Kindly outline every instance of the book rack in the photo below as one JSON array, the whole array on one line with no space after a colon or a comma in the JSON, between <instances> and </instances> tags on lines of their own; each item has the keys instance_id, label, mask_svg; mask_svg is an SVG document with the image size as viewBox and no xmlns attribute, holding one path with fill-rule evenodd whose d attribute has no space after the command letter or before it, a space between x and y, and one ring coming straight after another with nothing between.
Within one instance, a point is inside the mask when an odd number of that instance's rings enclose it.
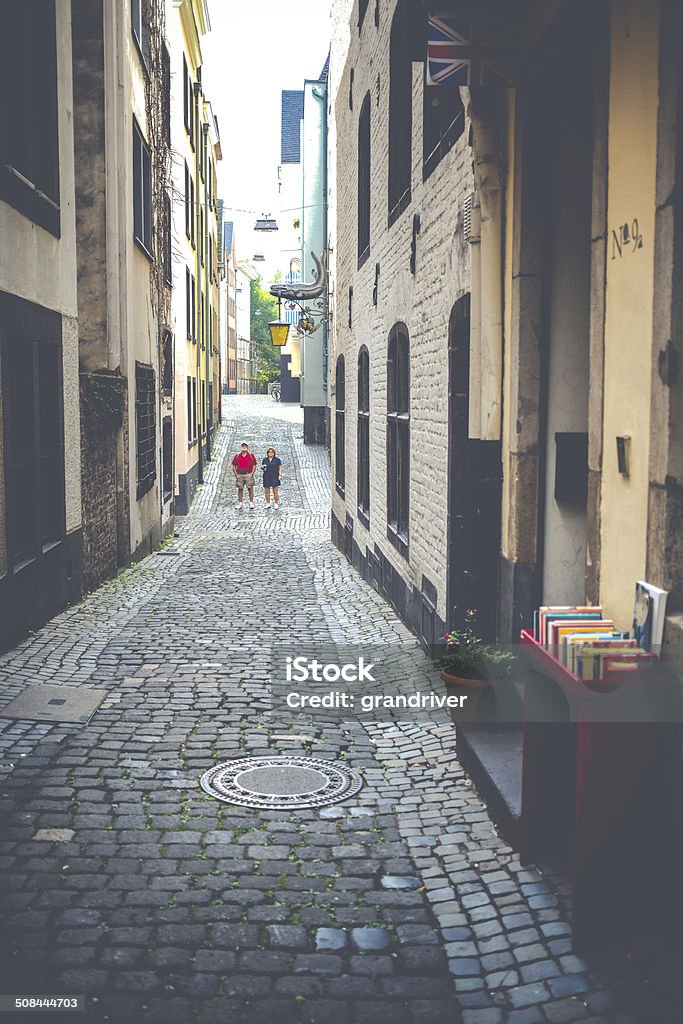
<instances>
[{"instance_id":1,"label":"book rack","mask_svg":"<svg viewBox=\"0 0 683 1024\"><path fill-rule=\"evenodd\" d=\"M560 863L573 873L573 925L576 947L587 949L616 941L630 948L666 941L680 922L681 892L682 729L679 722L615 721L595 719L593 689L576 677L526 630L521 635L525 679L520 856L523 864Z\"/></svg>"}]
</instances>

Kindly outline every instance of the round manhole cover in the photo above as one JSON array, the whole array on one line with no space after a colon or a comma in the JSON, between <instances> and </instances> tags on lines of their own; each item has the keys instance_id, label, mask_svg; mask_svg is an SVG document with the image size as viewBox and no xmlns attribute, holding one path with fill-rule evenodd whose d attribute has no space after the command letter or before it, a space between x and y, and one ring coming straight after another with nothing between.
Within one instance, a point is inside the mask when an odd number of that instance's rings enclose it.
<instances>
[{"instance_id":1,"label":"round manhole cover","mask_svg":"<svg viewBox=\"0 0 683 1024\"><path fill-rule=\"evenodd\" d=\"M356 771L335 762L305 757L272 756L235 759L218 765L205 772L200 781L205 792L225 802L256 809L267 808L291 809L321 807L338 802L356 794L362 786L362 778Z\"/></svg>"}]
</instances>

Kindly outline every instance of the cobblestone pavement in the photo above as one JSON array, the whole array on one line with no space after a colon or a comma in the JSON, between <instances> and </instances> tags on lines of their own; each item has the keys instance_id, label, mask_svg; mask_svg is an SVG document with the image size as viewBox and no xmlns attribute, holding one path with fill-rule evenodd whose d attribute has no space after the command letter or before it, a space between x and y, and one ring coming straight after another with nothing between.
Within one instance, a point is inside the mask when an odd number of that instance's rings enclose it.
<instances>
[{"instance_id":1,"label":"cobblestone pavement","mask_svg":"<svg viewBox=\"0 0 683 1024\"><path fill-rule=\"evenodd\" d=\"M427 665L412 635L329 542L329 467L325 450L303 446L300 410L256 398L228 400L213 459L190 513L165 548L119 575L0 660L0 707L34 683L104 688L108 695L88 725L36 723L0 717L0 774L4 992L87 993L87 1011L69 1018L80 1021L263 1022L486 1024L648 1024L682 1019L663 1007L652 983L631 985L623 966L587 964L572 951L569 926L570 886L559 873L525 868L499 836L457 760L454 729L444 713L414 724L276 720L267 689L271 642L393 642L411 646ZM201 772L228 757L302 752L344 762L362 773L365 785L353 800L319 810L248 810L220 803L198 788ZM238 511L226 456L245 438L260 452L273 443L286 466L282 509Z\"/></svg>"}]
</instances>

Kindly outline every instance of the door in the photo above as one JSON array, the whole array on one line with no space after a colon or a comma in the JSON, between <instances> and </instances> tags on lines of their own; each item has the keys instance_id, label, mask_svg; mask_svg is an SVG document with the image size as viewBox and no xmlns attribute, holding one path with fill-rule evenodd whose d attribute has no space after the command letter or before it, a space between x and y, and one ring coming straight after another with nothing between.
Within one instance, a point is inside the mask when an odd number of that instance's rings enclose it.
<instances>
[{"instance_id":1,"label":"door","mask_svg":"<svg viewBox=\"0 0 683 1024\"><path fill-rule=\"evenodd\" d=\"M447 622L448 628L464 626L467 609L476 609L476 632L485 639L496 640L502 485L501 442L470 439L468 435L469 401L470 298L468 294L458 301L452 309L449 327L449 444Z\"/></svg>"}]
</instances>

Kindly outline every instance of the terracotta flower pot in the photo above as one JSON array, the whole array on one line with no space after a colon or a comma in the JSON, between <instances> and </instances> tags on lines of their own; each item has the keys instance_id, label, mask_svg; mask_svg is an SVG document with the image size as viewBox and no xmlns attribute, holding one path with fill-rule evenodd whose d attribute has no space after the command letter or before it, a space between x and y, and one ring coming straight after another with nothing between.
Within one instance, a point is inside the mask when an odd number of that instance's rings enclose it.
<instances>
[{"instance_id":1,"label":"terracotta flower pot","mask_svg":"<svg viewBox=\"0 0 683 1024\"><path fill-rule=\"evenodd\" d=\"M488 695L490 691L490 681L482 678L471 678L459 677L444 670L439 674L449 691L458 696L468 698L459 709L451 709L451 717L455 725L473 725L485 723L487 717Z\"/></svg>"},{"instance_id":2,"label":"terracotta flower pot","mask_svg":"<svg viewBox=\"0 0 683 1024\"><path fill-rule=\"evenodd\" d=\"M461 687L466 689L471 688L475 689L484 688L490 686L490 680L482 678L468 678L456 676L451 674L444 669L439 675L446 685Z\"/></svg>"}]
</instances>

